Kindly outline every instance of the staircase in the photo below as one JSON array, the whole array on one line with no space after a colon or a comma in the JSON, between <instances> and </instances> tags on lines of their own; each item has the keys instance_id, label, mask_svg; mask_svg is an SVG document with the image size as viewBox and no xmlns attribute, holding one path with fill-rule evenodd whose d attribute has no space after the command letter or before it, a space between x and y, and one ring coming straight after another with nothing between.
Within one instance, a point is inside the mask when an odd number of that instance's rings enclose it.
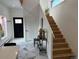
<instances>
[{"instance_id":1,"label":"staircase","mask_svg":"<svg viewBox=\"0 0 79 59\"><path fill-rule=\"evenodd\" d=\"M54 35L53 42L53 52L52 50L53 54L53 59L71 59L72 54L72 50L69 48L68 43L64 40L66 40L63 36L55 21L53 20L52 16L46 15L47 18L52 30Z\"/></svg>"}]
</instances>

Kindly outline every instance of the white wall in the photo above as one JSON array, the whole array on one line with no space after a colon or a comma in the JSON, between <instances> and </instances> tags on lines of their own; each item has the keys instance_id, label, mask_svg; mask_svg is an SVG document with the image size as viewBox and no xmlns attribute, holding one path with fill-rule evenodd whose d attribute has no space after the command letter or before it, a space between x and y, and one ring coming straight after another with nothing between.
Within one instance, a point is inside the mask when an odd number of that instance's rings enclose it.
<instances>
[{"instance_id":1,"label":"white wall","mask_svg":"<svg viewBox=\"0 0 79 59\"><path fill-rule=\"evenodd\" d=\"M1 4L0 5L0 15L8 17L7 18L8 20L9 17L9 12L7 7Z\"/></svg>"},{"instance_id":2,"label":"white wall","mask_svg":"<svg viewBox=\"0 0 79 59\"><path fill-rule=\"evenodd\" d=\"M33 11L30 11L27 15L27 11L28 10L24 9L25 13L24 11L25 21L25 34L26 40L32 40L37 37L38 30L39 24L39 9L38 5L36 6L31 10Z\"/></svg>"},{"instance_id":3,"label":"white wall","mask_svg":"<svg viewBox=\"0 0 79 59\"><path fill-rule=\"evenodd\" d=\"M9 12L9 8L4 5L0 3L0 15L4 16L5 18L6 16L7 21L10 20L9 15L10 15ZM0 41L0 45L1 45L5 42L7 42L5 41L11 39L11 28L10 30L11 26L11 23L9 22L7 22L7 30L6 28L7 32L7 36L4 36L2 39L2 41Z\"/></svg>"},{"instance_id":4,"label":"white wall","mask_svg":"<svg viewBox=\"0 0 79 59\"><path fill-rule=\"evenodd\" d=\"M40 4L43 11L45 11L45 8L46 10L49 6L49 0L40 0Z\"/></svg>"},{"instance_id":5,"label":"white wall","mask_svg":"<svg viewBox=\"0 0 79 59\"><path fill-rule=\"evenodd\" d=\"M78 47L77 49L78 44L77 46L78 36L78 18L77 20L78 16L77 14L78 12L78 6L77 8L78 1L76 0L65 0L63 3L58 6L53 8L52 10L51 8L51 12L50 12L57 24L62 32L63 32L64 36L72 49L75 55L77 56L77 55L78 50L77 52ZM75 57L75 59L76 59L76 58Z\"/></svg>"},{"instance_id":6,"label":"white wall","mask_svg":"<svg viewBox=\"0 0 79 59\"><path fill-rule=\"evenodd\" d=\"M23 7L24 10L23 11L24 17L25 21L24 19L25 23L24 21L25 25L24 23L25 27L25 34L26 40L32 40L37 36L37 32L39 25L39 7L36 6L39 4L39 0L23 0L23 5L22 3Z\"/></svg>"},{"instance_id":7,"label":"white wall","mask_svg":"<svg viewBox=\"0 0 79 59\"><path fill-rule=\"evenodd\" d=\"M11 8L10 11L11 13L9 14L13 17L23 17L23 8Z\"/></svg>"},{"instance_id":8,"label":"white wall","mask_svg":"<svg viewBox=\"0 0 79 59\"><path fill-rule=\"evenodd\" d=\"M47 51L48 59L52 59L52 51L53 45L52 47L53 42L52 44L53 40L52 42L53 38L53 33L47 19L41 7L40 8L40 15L39 20L40 18L40 22L41 24L41 19L43 16L43 28L45 29L47 36L46 34L47 42Z\"/></svg>"},{"instance_id":9,"label":"white wall","mask_svg":"<svg viewBox=\"0 0 79 59\"><path fill-rule=\"evenodd\" d=\"M14 34L13 21L13 17L23 17L23 9L21 8L10 8L9 11L10 17L8 18L10 18L9 22L10 20L9 24L9 28L7 28L11 31L10 34L12 34L12 38L14 38Z\"/></svg>"},{"instance_id":10,"label":"white wall","mask_svg":"<svg viewBox=\"0 0 79 59\"><path fill-rule=\"evenodd\" d=\"M47 51L48 59L52 59L52 53L53 41L52 42L53 38L53 33L49 24L46 17L45 18L45 14L44 14L46 9L49 8L50 8L49 2L50 4L49 0L40 0L40 4L41 8L39 9L41 9L40 14L40 18L43 17L44 21L44 27L47 31L48 34L47 37L48 35L47 40L48 38Z\"/></svg>"},{"instance_id":11,"label":"white wall","mask_svg":"<svg viewBox=\"0 0 79 59\"><path fill-rule=\"evenodd\" d=\"M4 18L5 16L8 21L9 19L9 11L8 7L4 6L5 5L0 4L0 15L4 16ZM9 32L9 28L8 30L9 26L7 22L7 36L9 36L10 30Z\"/></svg>"}]
</instances>

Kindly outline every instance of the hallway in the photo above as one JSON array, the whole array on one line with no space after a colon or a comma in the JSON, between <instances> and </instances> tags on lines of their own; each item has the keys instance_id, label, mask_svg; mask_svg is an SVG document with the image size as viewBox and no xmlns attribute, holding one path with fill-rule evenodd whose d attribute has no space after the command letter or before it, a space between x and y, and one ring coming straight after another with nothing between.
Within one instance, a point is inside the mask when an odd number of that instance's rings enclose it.
<instances>
[{"instance_id":1,"label":"hallway","mask_svg":"<svg viewBox=\"0 0 79 59\"><path fill-rule=\"evenodd\" d=\"M18 59L34 59L32 58L37 59L48 59L47 55L45 54L41 55L40 56L39 51L37 47L34 48L33 43L32 41L26 42L24 41L26 40L20 39L15 39L10 42L15 42L18 48L19 48L19 52Z\"/></svg>"}]
</instances>

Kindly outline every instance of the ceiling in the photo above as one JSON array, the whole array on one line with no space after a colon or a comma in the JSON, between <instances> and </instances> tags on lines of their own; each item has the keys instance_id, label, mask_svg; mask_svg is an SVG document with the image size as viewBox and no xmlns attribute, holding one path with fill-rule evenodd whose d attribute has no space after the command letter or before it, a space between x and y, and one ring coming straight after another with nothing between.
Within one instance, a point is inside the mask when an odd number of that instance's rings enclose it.
<instances>
[{"instance_id":1,"label":"ceiling","mask_svg":"<svg viewBox=\"0 0 79 59\"><path fill-rule=\"evenodd\" d=\"M0 3L5 5L6 6L10 7L11 8L21 8L21 4L19 0L0 0Z\"/></svg>"},{"instance_id":2,"label":"ceiling","mask_svg":"<svg viewBox=\"0 0 79 59\"><path fill-rule=\"evenodd\" d=\"M23 0L23 4L22 5L24 9L26 14L27 14L33 10L39 3L39 0Z\"/></svg>"}]
</instances>

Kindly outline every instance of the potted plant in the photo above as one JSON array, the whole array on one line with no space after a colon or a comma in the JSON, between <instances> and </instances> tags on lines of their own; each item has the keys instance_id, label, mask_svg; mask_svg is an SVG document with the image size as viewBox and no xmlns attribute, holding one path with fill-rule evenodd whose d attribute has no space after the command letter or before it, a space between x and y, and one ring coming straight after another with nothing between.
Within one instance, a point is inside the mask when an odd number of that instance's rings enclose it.
<instances>
[{"instance_id":1,"label":"potted plant","mask_svg":"<svg viewBox=\"0 0 79 59\"><path fill-rule=\"evenodd\" d=\"M49 13L49 9L48 7L45 11L45 14L48 15Z\"/></svg>"}]
</instances>

